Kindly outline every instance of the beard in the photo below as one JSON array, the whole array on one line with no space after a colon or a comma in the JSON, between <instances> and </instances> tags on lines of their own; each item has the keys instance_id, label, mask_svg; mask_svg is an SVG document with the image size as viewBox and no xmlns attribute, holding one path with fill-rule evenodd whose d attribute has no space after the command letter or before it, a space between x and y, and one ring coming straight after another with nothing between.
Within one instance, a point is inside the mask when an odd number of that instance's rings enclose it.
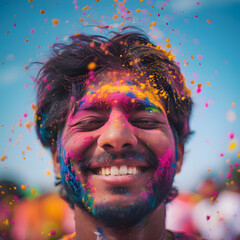
<instances>
[{"instance_id":1,"label":"beard","mask_svg":"<svg viewBox=\"0 0 240 240\"><path fill-rule=\"evenodd\" d=\"M141 159L149 163L154 168L154 174L149 182L135 199L128 204L122 204L122 202L117 200L111 203L107 202L103 203L102 202L93 204L94 200L91 188L87 183L84 187L83 186L76 176L75 172L71 163L67 165L64 164L61 168L62 182L66 191L70 198L71 202L79 207L90 215L98 220L107 227L116 229L123 228L125 229L130 228L142 222L162 203L166 200L171 191L175 173L175 169L172 165L171 154L170 148L163 156L159 158L150 151L144 154L140 154L132 150L126 151L119 156L111 153L105 153L97 156L94 160L99 163L111 161L119 157L126 159ZM82 157L84 158L79 162L78 167L86 181L87 182L87 171L89 164L92 159L91 157ZM128 187L112 187L111 191L112 195L117 194L126 195L128 191ZM63 158L61 163L64 163Z\"/></svg>"}]
</instances>

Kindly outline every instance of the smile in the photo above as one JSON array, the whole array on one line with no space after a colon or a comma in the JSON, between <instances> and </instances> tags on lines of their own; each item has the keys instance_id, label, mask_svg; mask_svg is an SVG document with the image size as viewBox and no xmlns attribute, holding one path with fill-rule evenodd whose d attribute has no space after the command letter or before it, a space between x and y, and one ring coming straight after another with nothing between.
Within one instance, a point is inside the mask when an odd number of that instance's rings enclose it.
<instances>
[{"instance_id":1,"label":"smile","mask_svg":"<svg viewBox=\"0 0 240 240\"><path fill-rule=\"evenodd\" d=\"M110 185L120 186L136 184L140 179L144 178L144 179L148 176L152 175L153 168L148 165L140 166L129 165L123 164L117 164L119 165L108 166L104 166L92 168L90 172L91 172L89 176L91 179L100 183L101 182Z\"/></svg>"},{"instance_id":2,"label":"smile","mask_svg":"<svg viewBox=\"0 0 240 240\"><path fill-rule=\"evenodd\" d=\"M103 167L97 170L97 174L100 175L106 176L110 175L113 176L117 176L132 175L137 174L141 172L141 168L134 166L129 166L123 165L121 166L115 166L107 167Z\"/></svg>"}]
</instances>

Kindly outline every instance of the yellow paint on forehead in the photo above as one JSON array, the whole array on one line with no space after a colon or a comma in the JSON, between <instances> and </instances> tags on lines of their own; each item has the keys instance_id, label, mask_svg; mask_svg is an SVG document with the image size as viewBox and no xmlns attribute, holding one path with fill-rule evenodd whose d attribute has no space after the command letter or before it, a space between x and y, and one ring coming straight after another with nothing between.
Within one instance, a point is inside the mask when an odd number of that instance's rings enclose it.
<instances>
[{"instance_id":1,"label":"yellow paint on forehead","mask_svg":"<svg viewBox=\"0 0 240 240\"><path fill-rule=\"evenodd\" d=\"M163 92L162 94L159 94L159 90L152 87L151 87L149 83L147 89L146 86L141 86L141 90L135 85L120 85L114 86L111 84L105 84L98 88L95 92L89 99L91 101L96 100L96 96L98 98L104 99L108 98L108 94L111 93L118 93L116 92L124 93L126 94L130 92L134 94L135 94L136 98L139 99L143 100L147 98L149 102L153 104L160 109L165 113L165 110L163 106L162 107L162 102L160 97L165 97L167 93ZM92 91L91 91L90 91L86 93L91 95Z\"/></svg>"}]
</instances>

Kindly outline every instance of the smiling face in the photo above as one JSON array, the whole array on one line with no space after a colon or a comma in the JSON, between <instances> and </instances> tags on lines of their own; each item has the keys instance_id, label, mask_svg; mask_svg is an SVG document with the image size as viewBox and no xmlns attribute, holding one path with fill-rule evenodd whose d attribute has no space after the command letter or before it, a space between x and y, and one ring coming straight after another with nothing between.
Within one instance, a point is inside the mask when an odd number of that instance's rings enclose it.
<instances>
[{"instance_id":1,"label":"smiling face","mask_svg":"<svg viewBox=\"0 0 240 240\"><path fill-rule=\"evenodd\" d=\"M99 76L96 84L89 86L87 93L77 101L77 106L69 115L63 131L59 137L57 153L54 158L55 172L61 173L62 181L74 204L80 207L110 227L133 226L142 220L162 203L171 189L174 176L180 168L184 149L177 145L179 152L177 158L176 153L176 146L173 134L163 105L159 96L154 93L154 89L150 86L139 84L133 81L135 75L124 72L108 72Z\"/></svg>"}]
</instances>

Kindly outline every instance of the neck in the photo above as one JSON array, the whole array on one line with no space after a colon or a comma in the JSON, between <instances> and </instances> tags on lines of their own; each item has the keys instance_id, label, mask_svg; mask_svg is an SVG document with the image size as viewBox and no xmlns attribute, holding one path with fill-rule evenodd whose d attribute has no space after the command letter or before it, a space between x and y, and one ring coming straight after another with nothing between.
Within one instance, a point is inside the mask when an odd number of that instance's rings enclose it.
<instances>
[{"instance_id":1,"label":"neck","mask_svg":"<svg viewBox=\"0 0 240 240\"><path fill-rule=\"evenodd\" d=\"M74 210L75 214L75 221L76 233L75 240L82 240L86 239L93 240L133 240L131 239L140 240L161 240L165 238L165 205L161 204L154 212L147 216L145 220L140 224L130 228L126 228L122 229L123 228L115 229L109 228L105 226L98 220L97 220L92 216L85 212L81 209L79 207L75 206Z\"/></svg>"}]
</instances>

